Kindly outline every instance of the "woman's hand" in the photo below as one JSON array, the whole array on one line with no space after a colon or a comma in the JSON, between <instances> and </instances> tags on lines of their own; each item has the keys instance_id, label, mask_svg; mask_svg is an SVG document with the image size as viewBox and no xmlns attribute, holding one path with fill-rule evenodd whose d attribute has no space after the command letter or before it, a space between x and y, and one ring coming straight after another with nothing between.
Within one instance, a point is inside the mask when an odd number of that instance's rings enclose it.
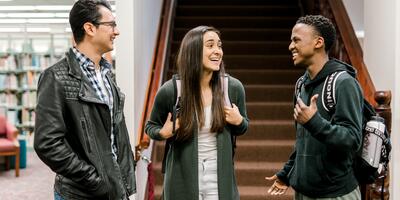
<instances>
[{"instance_id":1,"label":"woman's hand","mask_svg":"<svg viewBox=\"0 0 400 200\"><path fill-rule=\"evenodd\" d=\"M234 104L233 103L233 107L225 106L224 110L225 116L226 121L230 124L235 125L237 126L241 124L243 120L243 118L240 113L238 107Z\"/></svg>"},{"instance_id":2,"label":"woman's hand","mask_svg":"<svg viewBox=\"0 0 400 200\"><path fill-rule=\"evenodd\" d=\"M173 136L173 121L171 119L172 115L169 112L166 120L163 126L160 130L159 134L165 139L167 139ZM179 129L179 118L177 118L175 122L175 130Z\"/></svg>"}]
</instances>

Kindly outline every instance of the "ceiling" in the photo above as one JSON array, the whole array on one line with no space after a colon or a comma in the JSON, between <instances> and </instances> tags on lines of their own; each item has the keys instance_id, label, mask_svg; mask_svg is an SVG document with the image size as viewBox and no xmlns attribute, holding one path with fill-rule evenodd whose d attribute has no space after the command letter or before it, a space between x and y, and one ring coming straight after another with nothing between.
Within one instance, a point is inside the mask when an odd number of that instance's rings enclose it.
<instances>
[{"instance_id":1,"label":"ceiling","mask_svg":"<svg viewBox=\"0 0 400 200\"><path fill-rule=\"evenodd\" d=\"M71 5L76 1L74 0L15 0L11 1L0 1L0 6L6 6L23 5Z\"/></svg>"},{"instance_id":2,"label":"ceiling","mask_svg":"<svg viewBox=\"0 0 400 200\"><path fill-rule=\"evenodd\" d=\"M69 35L70 31L68 19L69 12L75 0L0 0L0 33L3 37L12 34L13 37L17 37L20 35L26 35L27 32L31 35L47 35L51 34L58 35ZM111 5L115 5L115 0L110 1Z\"/></svg>"}]
</instances>

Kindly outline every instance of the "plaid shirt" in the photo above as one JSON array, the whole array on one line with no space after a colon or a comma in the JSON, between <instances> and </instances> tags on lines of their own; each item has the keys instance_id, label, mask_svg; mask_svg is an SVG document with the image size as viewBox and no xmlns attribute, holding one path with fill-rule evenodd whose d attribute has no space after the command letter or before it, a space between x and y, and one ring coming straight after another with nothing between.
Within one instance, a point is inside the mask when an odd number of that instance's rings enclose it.
<instances>
[{"instance_id":1,"label":"plaid shirt","mask_svg":"<svg viewBox=\"0 0 400 200\"><path fill-rule=\"evenodd\" d=\"M76 48L72 48L80 65L80 67L83 73L89 80L92 86L100 98L104 103L108 105L110 113L111 119L111 125L113 122L113 96L110 84L105 75L111 70L111 64L107 62L104 58L101 58L100 63L100 67L102 78L102 80L98 80L96 75L94 63L87 57L83 54L79 52ZM113 156L116 161L117 158L117 149L115 141L115 134L113 131L114 129L113 124L111 127L111 147ZM103 90L98 81L103 81L105 87L107 91Z\"/></svg>"}]
</instances>

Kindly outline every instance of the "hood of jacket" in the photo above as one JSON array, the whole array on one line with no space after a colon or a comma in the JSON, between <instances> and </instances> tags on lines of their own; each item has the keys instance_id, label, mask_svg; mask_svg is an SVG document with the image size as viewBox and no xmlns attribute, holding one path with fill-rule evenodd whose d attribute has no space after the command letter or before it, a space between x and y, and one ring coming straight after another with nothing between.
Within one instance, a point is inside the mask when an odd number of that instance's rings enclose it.
<instances>
[{"instance_id":1,"label":"hood of jacket","mask_svg":"<svg viewBox=\"0 0 400 200\"><path fill-rule=\"evenodd\" d=\"M354 68L350 65L339 60L333 58L326 62L322 69L321 70L313 80L310 79L310 76L308 71L306 71L305 76L304 86L307 87L317 84L318 84L322 81L325 81L326 77L333 73L337 71L345 71L355 78L357 73L355 68Z\"/></svg>"}]
</instances>

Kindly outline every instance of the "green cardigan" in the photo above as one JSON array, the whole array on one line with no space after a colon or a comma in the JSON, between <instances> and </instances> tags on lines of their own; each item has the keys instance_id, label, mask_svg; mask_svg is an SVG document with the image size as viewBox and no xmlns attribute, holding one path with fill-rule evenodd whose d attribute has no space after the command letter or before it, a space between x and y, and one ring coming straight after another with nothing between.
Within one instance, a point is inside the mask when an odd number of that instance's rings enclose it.
<instances>
[{"instance_id":1,"label":"green cardigan","mask_svg":"<svg viewBox=\"0 0 400 200\"><path fill-rule=\"evenodd\" d=\"M188 141L180 143L174 142L167 155L164 178L164 185L163 192L164 200L198 200L199 196L198 173L198 151L197 128L193 138ZM219 200L239 200L239 195L237 187L233 164L231 135L241 135L245 133L248 127L249 121L247 117L245 103L245 93L244 88L240 81L234 78L229 76L229 95L231 102L237 105L243 118L242 123L238 126L230 125L226 125L222 133L217 134L217 153L218 183ZM160 88L156 96L150 119L146 124L145 131L153 140L163 140L159 133L166 119L169 112L172 112L173 105L175 104L173 83L170 79Z\"/></svg>"}]
</instances>

